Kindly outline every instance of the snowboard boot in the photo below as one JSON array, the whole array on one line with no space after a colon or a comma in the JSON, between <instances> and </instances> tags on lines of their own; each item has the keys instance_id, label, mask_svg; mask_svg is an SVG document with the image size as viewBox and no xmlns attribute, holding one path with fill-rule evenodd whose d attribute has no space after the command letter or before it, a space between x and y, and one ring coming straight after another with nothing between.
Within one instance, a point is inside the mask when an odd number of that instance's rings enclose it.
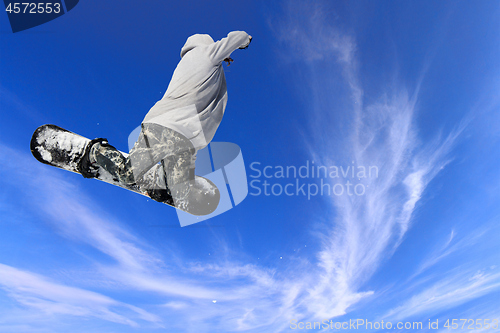
<instances>
[{"instance_id":1,"label":"snowboard boot","mask_svg":"<svg viewBox=\"0 0 500 333\"><path fill-rule=\"evenodd\" d=\"M176 200L174 198L175 206L192 214L200 216L207 215L215 211L218 206L220 199L220 193L216 185L206 178L199 176L195 176L194 179L189 181L189 191L184 199Z\"/></svg>"},{"instance_id":2,"label":"snowboard boot","mask_svg":"<svg viewBox=\"0 0 500 333\"><path fill-rule=\"evenodd\" d=\"M86 148L79 165L79 170L85 178L93 178L99 176L99 169L101 168L110 174L114 181L119 182L125 185L134 185L134 180L133 173L130 167L130 161L126 158L114 147L110 145L106 139L100 138L90 141Z\"/></svg>"},{"instance_id":3,"label":"snowboard boot","mask_svg":"<svg viewBox=\"0 0 500 333\"><path fill-rule=\"evenodd\" d=\"M89 158L91 162L95 162L95 164L105 170L112 176L113 180L125 185L134 185L135 181L133 172L131 168L131 163L129 159L122 155L122 153L112 146L106 141L101 141L94 144L90 149Z\"/></svg>"},{"instance_id":4,"label":"snowboard boot","mask_svg":"<svg viewBox=\"0 0 500 333\"><path fill-rule=\"evenodd\" d=\"M95 161L96 160L91 160L90 155L93 146L98 143L107 143L107 139L101 138L97 138L90 141L86 146L83 154L78 164L77 168L84 178L94 178L99 176L99 169Z\"/></svg>"},{"instance_id":5,"label":"snowboard boot","mask_svg":"<svg viewBox=\"0 0 500 333\"><path fill-rule=\"evenodd\" d=\"M195 176L194 169L190 169L190 162L192 154L189 150L174 156L170 156L161 162L164 167L168 187L170 191L172 198L175 207L195 215L207 215L213 212L217 207L220 200L220 193L216 186L209 180L203 177Z\"/></svg>"},{"instance_id":6,"label":"snowboard boot","mask_svg":"<svg viewBox=\"0 0 500 333\"><path fill-rule=\"evenodd\" d=\"M166 186L165 175L162 164L157 164L147 172L139 179L137 180L137 184L142 191L146 192L149 197L154 200L159 202L166 203L173 206L174 202L169 188Z\"/></svg>"},{"instance_id":7,"label":"snowboard boot","mask_svg":"<svg viewBox=\"0 0 500 333\"><path fill-rule=\"evenodd\" d=\"M176 158L172 156L162 163L156 165L147 172L144 175L137 183L141 189L147 193L153 200L166 203L197 216L207 215L213 212L217 207L220 200L220 193L216 186L209 180L199 176L195 176L194 169L186 168L182 168L182 164Z\"/></svg>"}]
</instances>

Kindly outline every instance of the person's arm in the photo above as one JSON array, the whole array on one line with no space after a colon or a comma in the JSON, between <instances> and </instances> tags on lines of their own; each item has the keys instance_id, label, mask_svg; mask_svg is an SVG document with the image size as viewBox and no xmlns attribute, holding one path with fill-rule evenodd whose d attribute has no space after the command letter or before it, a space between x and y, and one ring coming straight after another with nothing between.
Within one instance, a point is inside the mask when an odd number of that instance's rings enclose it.
<instances>
[{"instance_id":1,"label":"person's arm","mask_svg":"<svg viewBox=\"0 0 500 333\"><path fill-rule=\"evenodd\" d=\"M220 40L208 46L209 57L210 56L214 63L218 63L222 62L226 58L228 58L233 51L239 48L243 49L247 47L250 43L252 37L243 31L234 31L229 33L227 37Z\"/></svg>"}]
</instances>

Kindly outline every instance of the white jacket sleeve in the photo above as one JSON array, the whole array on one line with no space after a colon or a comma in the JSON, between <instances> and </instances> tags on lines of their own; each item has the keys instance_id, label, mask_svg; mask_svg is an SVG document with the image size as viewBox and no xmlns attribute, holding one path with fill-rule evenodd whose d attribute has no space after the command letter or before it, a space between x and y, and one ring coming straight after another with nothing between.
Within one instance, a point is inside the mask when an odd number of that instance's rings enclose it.
<instances>
[{"instance_id":1,"label":"white jacket sleeve","mask_svg":"<svg viewBox=\"0 0 500 333\"><path fill-rule=\"evenodd\" d=\"M246 32L242 31L234 31L229 33L227 37L220 40L208 46L208 50L210 58L212 59L214 63L218 63L222 62L225 58L229 57L232 52L237 49L246 47L250 42L250 36Z\"/></svg>"}]
</instances>

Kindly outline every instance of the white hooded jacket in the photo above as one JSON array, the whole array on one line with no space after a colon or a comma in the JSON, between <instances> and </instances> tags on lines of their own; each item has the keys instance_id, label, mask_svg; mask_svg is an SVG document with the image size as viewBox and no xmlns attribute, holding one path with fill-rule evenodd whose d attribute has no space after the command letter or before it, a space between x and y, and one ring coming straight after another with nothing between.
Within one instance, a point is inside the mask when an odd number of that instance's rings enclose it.
<instances>
[{"instance_id":1,"label":"white hooded jacket","mask_svg":"<svg viewBox=\"0 0 500 333\"><path fill-rule=\"evenodd\" d=\"M192 142L196 150L206 147L213 137L222 119L227 102L227 94L226 83L222 63L234 50L248 46L251 38L245 31L234 31L229 33L227 37L215 42L209 35L197 34L188 38L181 51L181 60L175 70L167 90L162 99L153 106L144 118L143 123L155 123L172 129L182 134Z\"/></svg>"}]
</instances>

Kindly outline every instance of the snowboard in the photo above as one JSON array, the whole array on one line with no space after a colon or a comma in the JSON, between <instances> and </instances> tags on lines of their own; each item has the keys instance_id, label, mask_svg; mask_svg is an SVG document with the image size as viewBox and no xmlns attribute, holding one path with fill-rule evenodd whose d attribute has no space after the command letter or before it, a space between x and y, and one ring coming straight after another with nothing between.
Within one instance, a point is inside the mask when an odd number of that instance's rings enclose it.
<instances>
[{"instance_id":1,"label":"snowboard","mask_svg":"<svg viewBox=\"0 0 500 333\"><path fill-rule=\"evenodd\" d=\"M78 167L80 161L85 151L86 146L91 142L91 140L55 125L47 124L49 125L43 125L36 129L31 139L30 148L33 155L40 162L46 164L65 170L80 174ZM149 198L147 192L143 191L136 185L132 185L124 184L113 178L113 176L101 167L99 167L97 177L93 178L134 192L145 196ZM179 208L167 202L162 202L174 208ZM126 158L128 154L121 152Z\"/></svg>"}]
</instances>

